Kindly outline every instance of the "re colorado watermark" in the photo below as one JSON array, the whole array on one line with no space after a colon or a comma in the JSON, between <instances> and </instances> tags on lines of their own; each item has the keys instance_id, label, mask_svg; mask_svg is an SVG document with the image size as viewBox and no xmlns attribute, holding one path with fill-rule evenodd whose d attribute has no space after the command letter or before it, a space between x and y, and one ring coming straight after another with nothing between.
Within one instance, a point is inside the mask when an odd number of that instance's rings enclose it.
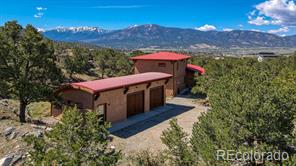
<instances>
[{"instance_id":1,"label":"re colorado watermark","mask_svg":"<svg viewBox=\"0 0 296 166\"><path fill-rule=\"evenodd\" d=\"M252 150L248 152L244 152L233 150L217 150L216 153L216 158L217 160L234 161L260 161L264 160L271 161L281 161L288 160L289 158L289 154L286 152L277 151L275 152L260 152L254 151Z\"/></svg>"}]
</instances>

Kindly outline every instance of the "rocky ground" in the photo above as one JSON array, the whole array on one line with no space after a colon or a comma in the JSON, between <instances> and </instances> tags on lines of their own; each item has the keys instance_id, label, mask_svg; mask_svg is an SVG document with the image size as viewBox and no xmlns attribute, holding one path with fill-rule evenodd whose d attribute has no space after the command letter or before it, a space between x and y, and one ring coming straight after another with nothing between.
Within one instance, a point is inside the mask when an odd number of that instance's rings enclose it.
<instances>
[{"instance_id":1,"label":"rocky ground","mask_svg":"<svg viewBox=\"0 0 296 166\"><path fill-rule=\"evenodd\" d=\"M26 154L29 148L25 142L23 140L25 136L29 135L42 136L45 130L51 129L50 128L44 125L40 125L25 123L27 124L22 124L13 120L1 120L0 125L0 129L1 133L0 138L0 166L1 164L5 165L4 163L8 164L8 163L12 165L18 163Z\"/></svg>"},{"instance_id":2,"label":"rocky ground","mask_svg":"<svg viewBox=\"0 0 296 166\"><path fill-rule=\"evenodd\" d=\"M29 123L22 123L24 124L18 122L18 105L17 101L11 100L2 99L0 102L0 166L19 165L22 163L22 159L26 156L29 149L28 145L23 140L25 136L29 135L42 136L45 131L51 129L51 125L57 122L45 115L49 115L47 108L49 104L44 102L38 103L33 104L28 107L28 113L30 114L28 119Z\"/></svg>"}]
</instances>

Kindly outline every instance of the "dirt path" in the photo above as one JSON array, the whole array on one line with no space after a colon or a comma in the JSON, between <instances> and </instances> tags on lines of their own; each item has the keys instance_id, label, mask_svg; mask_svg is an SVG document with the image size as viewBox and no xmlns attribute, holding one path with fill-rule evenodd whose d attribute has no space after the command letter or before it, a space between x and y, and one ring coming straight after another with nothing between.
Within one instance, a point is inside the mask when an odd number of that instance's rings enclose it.
<instances>
[{"instance_id":1,"label":"dirt path","mask_svg":"<svg viewBox=\"0 0 296 166\"><path fill-rule=\"evenodd\" d=\"M194 99L185 96L181 97L176 97L167 101L167 104L173 107L173 109L149 119L134 125L113 133L114 139L110 144L121 150L125 153L129 154L148 149L154 151L162 150L166 147L161 143L160 137L163 131L169 127L169 121L174 118L177 118L179 124L187 133L191 134L193 123L197 121L202 112L204 112L208 109L206 107L195 104Z\"/></svg>"}]
</instances>

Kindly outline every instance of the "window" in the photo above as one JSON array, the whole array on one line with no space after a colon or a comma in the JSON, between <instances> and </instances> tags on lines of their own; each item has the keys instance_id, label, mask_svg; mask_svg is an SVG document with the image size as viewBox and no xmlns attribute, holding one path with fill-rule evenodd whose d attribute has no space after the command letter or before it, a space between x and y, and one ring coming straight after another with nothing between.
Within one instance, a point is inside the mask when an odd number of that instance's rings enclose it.
<instances>
[{"instance_id":1,"label":"window","mask_svg":"<svg viewBox=\"0 0 296 166\"><path fill-rule=\"evenodd\" d=\"M158 63L158 66L161 67L166 67L166 63Z\"/></svg>"},{"instance_id":2,"label":"window","mask_svg":"<svg viewBox=\"0 0 296 166\"><path fill-rule=\"evenodd\" d=\"M99 105L98 105L95 111L96 114L98 118L102 118L105 122L106 120L106 104L101 104Z\"/></svg>"}]
</instances>

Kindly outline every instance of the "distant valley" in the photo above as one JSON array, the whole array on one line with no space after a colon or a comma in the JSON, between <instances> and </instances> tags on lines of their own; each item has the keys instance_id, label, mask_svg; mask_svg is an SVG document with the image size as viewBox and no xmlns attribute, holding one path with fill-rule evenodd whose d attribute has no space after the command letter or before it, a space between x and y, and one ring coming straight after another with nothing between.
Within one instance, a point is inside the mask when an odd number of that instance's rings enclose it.
<instances>
[{"instance_id":1,"label":"distant valley","mask_svg":"<svg viewBox=\"0 0 296 166\"><path fill-rule=\"evenodd\" d=\"M165 27L153 24L148 24L146 25L134 26L118 30L107 30L94 27L85 27L59 28L43 31L43 34L50 39L58 41L75 42L80 42L92 44L104 47L108 47L120 49L143 49L147 48L154 49L215 49L236 48L277 47L285 47L296 48L296 35L283 37L276 35L267 33L243 30L223 31L200 31L193 29L188 29Z\"/></svg>"}]
</instances>

